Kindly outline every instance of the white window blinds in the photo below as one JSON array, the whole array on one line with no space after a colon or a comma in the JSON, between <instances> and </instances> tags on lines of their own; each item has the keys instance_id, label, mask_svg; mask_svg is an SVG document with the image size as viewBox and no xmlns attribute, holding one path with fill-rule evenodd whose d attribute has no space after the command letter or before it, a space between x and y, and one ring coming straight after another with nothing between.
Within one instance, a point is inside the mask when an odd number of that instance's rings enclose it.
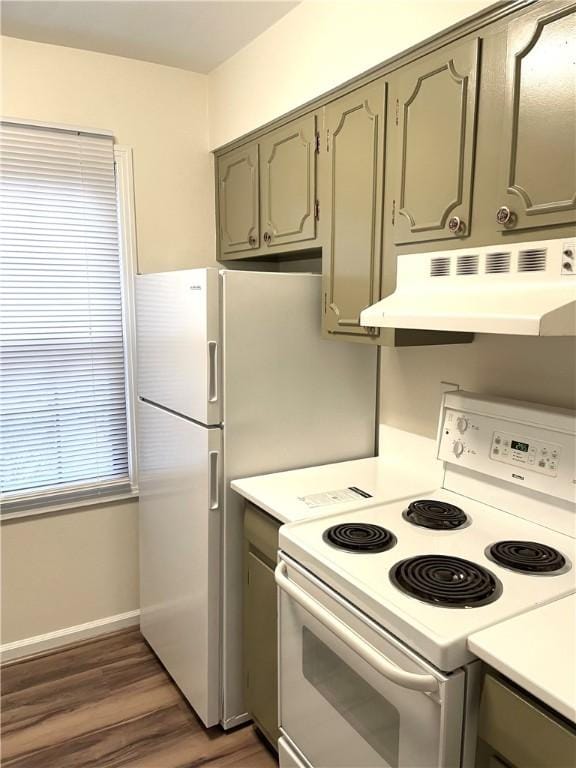
<instances>
[{"instance_id":1,"label":"white window blinds","mask_svg":"<svg viewBox=\"0 0 576 768\"><path fill-rule=\"evenodd\" d=\"M124 336L116 190L112 138L6 123L0 126L0 449L0 483L4 510L124 492L130 489L130 462L127 417Z\"/></svg>"}]
</instances>

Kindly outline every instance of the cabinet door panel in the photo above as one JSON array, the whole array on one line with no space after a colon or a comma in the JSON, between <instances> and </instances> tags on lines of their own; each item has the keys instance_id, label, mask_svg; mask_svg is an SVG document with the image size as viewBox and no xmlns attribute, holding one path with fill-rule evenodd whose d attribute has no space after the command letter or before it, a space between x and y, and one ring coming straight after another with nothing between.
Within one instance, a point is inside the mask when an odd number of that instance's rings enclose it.
<instances>
[{"instance_id":1,"label":"cabinet door panel","mask_svg":"<svg viewBox=\"0 0 576 768\"><path fill-rule=\"evenodd\" d=\"M248 711L275 746L279 737L277 699L278 695L277 680L277 594L273 570L253 551L248 551L247 560L247 581L245 615L246 690Z\"/></svg>"},{"instance_id":2,"label":"cabinet door panel","mask_svg":"<svg viewBox=\"0 0 576 768\"><path fill-rule=\"evenodd\" d=\"M385 97L386 84L379 81L343 97L328 105L325 112L327 141L326 179L325 184L328 214L328 240L325 273L324 327L328 332L359 336L370 335L368 329L360 326L360 312L379 299L380 278L383 162Z\"/></svg>"},{"instance_id":3,"label":"cabinet door panel","mask_svg":"<svg viewBox=\"0 0 576 768\"><path fill-rule=\"evenodd\" d=\"M399 73L391 89L391 106L395 110L394 121L396 157L395 190L395 244L457 238L469 233L476 113L479 40L475 39L430 55ZM458 217L461 223L458 231L454 233L447 226L452 217Z\"/></svg>"},{"instance_id":4,"label":"cabinet door panel","mask_svg":"<svg viewBox=\"0 0 576 768\"><path fill-rule=\"evenodd\" d=\"M512 212L511 221L495 225L501 229L534 227L575 222L576 215L576 3L558 10L558 4L549 3L528 17L511 23L508 37L507 86L503 146L502 174L494 214L498 206L507 206Z\"/></svg>"},{"instance_id":5,"label":"cabinet door panel","mask_svg":"<svg viewBox=\"0 0 576 768\"><path fill-rule=\"evenodd\" d=\"M220 255L256 249L259 245L259 149L257 144L251 144L218 159Z\"/></svg>"},{"instance_id":6,"label":"cabinet door panel","mask_svg":"<svg viewBox=\"0 0 576 768\"><path fill-rule=\"evenodd\" d=\"M260 143L261 165L262 213L262 226L264 245L273 248L281 245L313 239L316 235L315 205L316 199L315 181L316 133L316 115L308 115L264 137Z\"/></svg>"}]
</instances>

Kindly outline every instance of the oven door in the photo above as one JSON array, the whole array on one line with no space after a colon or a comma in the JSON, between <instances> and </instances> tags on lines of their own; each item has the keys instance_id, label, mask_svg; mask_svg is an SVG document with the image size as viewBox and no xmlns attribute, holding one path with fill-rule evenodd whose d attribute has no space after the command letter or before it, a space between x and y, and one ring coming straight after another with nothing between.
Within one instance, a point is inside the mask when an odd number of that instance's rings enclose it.
<instances>
[{"instance_id":1,"label":"oven door","mask_svg":"<svg viewBox=\"0 0 576 768\"><path fill-rule=\"evenodd\" d=\"M459 670L448 677L441 674L291 559L282 555L276 570L276 579L279 589L279 643L280 727L314 768L455 768L460 764L464 695L464 671Z\"/></svg>"}]
</instances>

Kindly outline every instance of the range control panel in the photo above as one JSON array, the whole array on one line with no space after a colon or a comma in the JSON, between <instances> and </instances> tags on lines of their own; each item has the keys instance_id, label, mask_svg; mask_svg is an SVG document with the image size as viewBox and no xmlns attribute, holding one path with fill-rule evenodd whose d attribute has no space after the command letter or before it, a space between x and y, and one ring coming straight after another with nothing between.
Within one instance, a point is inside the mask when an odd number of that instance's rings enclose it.
<instances>
[{"instance_id":1,"label":"range control panel","mask_svg":"<svg viewBox=\"0 0 576 768\"><path fill-rule=\"evenodd\" d=\"M527 403L486 398L464 392L446 393L441 415L438 436L438 457L455 469L459 467L489 476L573 502L576 498L576 417L570 412L550 409Z\"/></svg>"},{"instance_id":2,"label":"range control panel","mask_svg":"<svg viewBox=\"0 0 576 768\"><path fill-rule=\"evenodd\" d=\"M532 438L528 438L523 435L518 435L496 431L493 435L491 449L491 458L496 461L518 466L522 466L537 472L556 477L562 449L561 445L540 441Z\"/></svg>"}]
</instances>

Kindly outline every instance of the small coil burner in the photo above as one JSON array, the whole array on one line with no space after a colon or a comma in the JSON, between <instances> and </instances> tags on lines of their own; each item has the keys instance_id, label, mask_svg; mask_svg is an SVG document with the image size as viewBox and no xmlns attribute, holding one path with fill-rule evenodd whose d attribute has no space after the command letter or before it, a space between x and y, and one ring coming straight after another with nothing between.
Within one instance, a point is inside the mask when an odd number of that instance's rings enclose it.
<instances>
[{"instance_id":1,"label":"small coil burner","mask_svg":"<svg viewBox=\"0 0 576 768\"><path fill-rule=\"evenodd\" d=\"M324 532L323 539L333 546L350 552L367 553L377 553L385 551L393 547L397 540L393 533L380 526L366 523L343 523L331 527Z\"/></svg>"},{"instance_id":2,"label":"small coil burner","mask_svg":"<svg viewBox=\"0 0 576 768\"><path fill-rule=\"evenodd\" d=\"M490 571L474 563L457 557L440 555L425 555L402 560L391 569L390 578L393 584L402 591L420 600L440 607L471 608L486 605L496 600L502 592L501 584Z\"/></svg>"},{"instance_id":3,"label":"small coil burner","mask_svg":"<svg viewBox=\"0 0 576 768\"><path fill-rule=\"evenodd\" d=\"M566 560L562 554L553 548L537 542L508 540L498 542L488 547L485 553L489 559L507 569L529 574L549 574L553 575L566 570Z\"/></svg>"},{"instance_id":4,"label":"small coil burner","mask_svg":"<svg viewBox=\"0 0 576 768\"><path fill-rule=\"evenodd\" d=\"M417 526L437 530L451 530L459 528L466 524L468 519L463 510L456 506L445 502L434 500L416 500L411 502L403 514L406 520Z\"/></svg>"}]
</instances>

